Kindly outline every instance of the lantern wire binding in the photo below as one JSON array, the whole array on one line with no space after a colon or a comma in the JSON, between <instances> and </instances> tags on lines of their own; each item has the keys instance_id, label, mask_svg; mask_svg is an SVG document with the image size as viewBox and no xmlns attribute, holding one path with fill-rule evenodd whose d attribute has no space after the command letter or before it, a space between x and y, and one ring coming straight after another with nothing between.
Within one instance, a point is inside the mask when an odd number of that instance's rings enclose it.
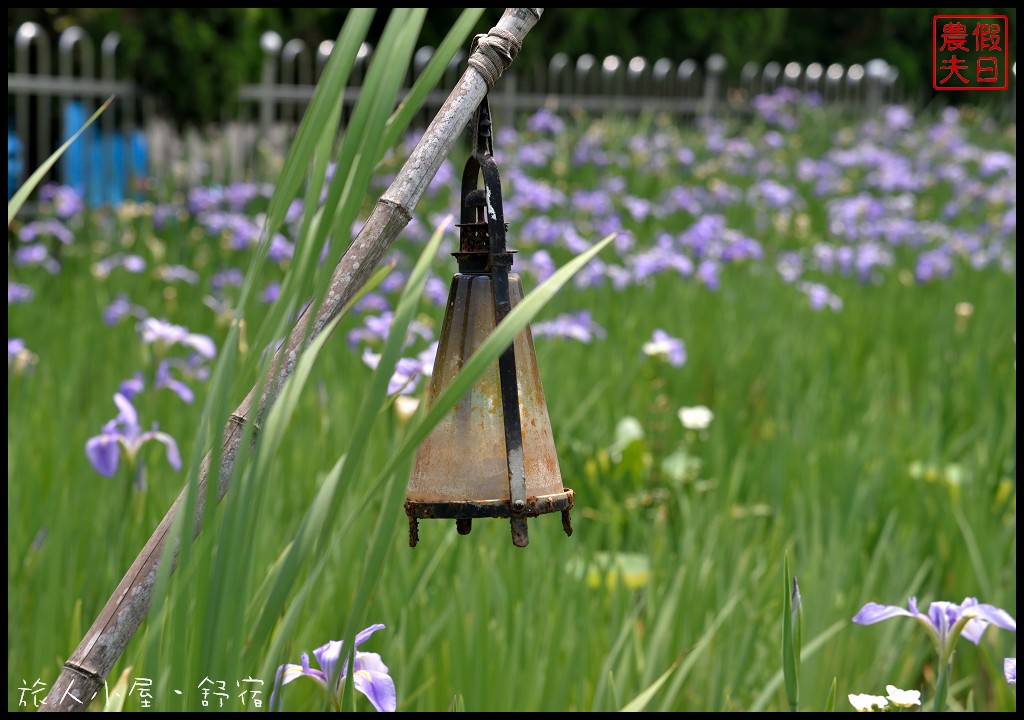
<instances>
[{"instance_id":1,"label":"lantern wire binding","mask_svg":"<svg viewBox=\"0 0 1024 720\"><path fill-rule=\"evenodd\" d=\"M469 534L473 517L510 517L512 538L515 546L524 547L528 544L527 517L561 511L563 529L568 536L572 534L570 511L573 504L573 490L562 487L556 459L552 454L559 491L528 498L515 343L511 343L498 358L498 375L503 419L505 454L508 482L508 500L465 499L438 501L406 500L405 507L410 525L410 547L418 543L418 519L454 518L459 534ZM509 275L514 253L506 247L506 226L503 215L500 177L493 155L492 122L486 95L478 107L471 126L474 149L465 166L462 181L462 198L460 222L460 251L453 253L458 261L460 275L456 277L448 307L452 312L455 283L462 274L489 275L493 294L494 326L498 325L511 311L512 298ZM483 189L476 188L481 175L483 180ZM546 406L541 408L546 419ZM527 349L532 352L532 340Z\"/></svg>"}]
</instances>

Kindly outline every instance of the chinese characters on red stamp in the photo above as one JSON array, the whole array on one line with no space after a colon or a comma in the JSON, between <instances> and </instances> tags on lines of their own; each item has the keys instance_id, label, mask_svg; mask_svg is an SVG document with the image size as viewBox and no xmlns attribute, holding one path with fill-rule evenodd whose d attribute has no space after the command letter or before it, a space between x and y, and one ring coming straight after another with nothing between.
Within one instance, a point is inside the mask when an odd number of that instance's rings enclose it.
<instances>
[{"instance_id":1,"label":"chinese characters on red stamp","mask_svg":"<svg viewBox=\"0 0 1024 720\"><path fill-rule=\"evenodd\" d=\"M1009 28L1008 18L1004 15L934 15L933 20L933 34L932 77L934 90L1006 90L1009 86L1009 75L1007 43Z\"/></svg>"}]
</instances>

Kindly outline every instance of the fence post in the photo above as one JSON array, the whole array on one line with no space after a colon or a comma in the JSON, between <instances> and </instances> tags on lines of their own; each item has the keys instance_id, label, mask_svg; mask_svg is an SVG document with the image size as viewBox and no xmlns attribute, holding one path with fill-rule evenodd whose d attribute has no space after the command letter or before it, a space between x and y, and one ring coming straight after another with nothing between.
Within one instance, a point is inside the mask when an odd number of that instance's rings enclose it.
<instances>
[{"instance_id":1,"label":"fence post","mask_svg":"<svg viewBox=\"0 0 1024 720\"><path fill-rule=\"evenodd\" d=\"M119 138L117 134L115 105L107 109L99 120L101 129L100 138L102 149L100 176L102 185L100 192L103 201L118 203L125 199L124 189L126 185L126 165L131 154L130 148L124 146L128 137ZM100 74L102 81L112 83L116 80L116 51L120 43L119 33L111 32L104 37L100 46Z\"/></svg>"},{"instance_id":2,"label":"fence post","mask_svg":"<svg viewBox=\"0 0 1024 720\"><path fill-rule=\"evenodd\" d=\"M661 57L652 65L650 78L652 91L663 101L668 100L671 96L672 92L671 81L672 83L671 71L673 63L669 58Z\"/></svg>"},{"instance_id":3,"label":"fence post","mask_svg":"<svg viewBox=\"0 0 1024 720\"><path fill-rule=\"evenodd\" d=\"M749 97L756 95L755 86L759 70L758 64L753 61L749 61L743 65L740 74L740 83L741 89L745 90Z\"/></svg>"},{"instance_id":4,"label":"fence post","mask_svg":"<svg viewBox=\"0 0 1024 720\"><path fill-rule=\"evenodd\" d=\"M281 50L281 83L295 87L313 85L313 75L310 58L306 53L306 43L297 37L285 42ZM297 124L301 119L304 113L304 104L300 99L296 99L290 104L291 114L290 118L285 112L285 119Z\"/></svg>"},{"instance_id":5,"label":"fence post","mask_svg":"<svg viewBox=\"0 0 1024 720\"><path fill-rule=\"evenodd\" d=\"M259 115L260 133L261 137L267 137L271 126L274 120L274 103L272 91L277 78L277 68L276 55L280 52L282 45L282 37L274 31L268 31L263 33L260 39L260 45L264 55L260 91L259 105L260 109Z\"/></svg>"},{"instance_id":6,"label":"fence post","mask_svg":"<svg viewBox=\"0 0 1024 720\"><path fill-rule=\"evenodd\" d=\"M854 64L847 69L846 78L846 89L847 101L856 104L861 98L860 87L865 74L864 67L859 64Z\"/></svg>"},{"instance_id":7,"label":"fence post","mask_svg":"<svg viewBox=\"0 0 1024 720\"><path fill-rule=\"evenodd\" d=\"M889 74L888 63L883 59L876 58L867 62L864 69L866 81L866 101L869 113L876 114L882 105L885 86Z\"/></svg>"},{"instance_id":8,"label":"fence post","mask_svg":"<svg viewBox=\"0 0 1024 720\"><path fill-rule=\"evenodd\" d=\"M783 84L788 87L796 88L803 70L800 64L796 62L788 62L783 71Z\"/></svg>"},{"instance_id":9,"label":"fence post","mask_svg":"<svg viewBox=\"0 0 1024 720\"><path fill-rule=\"evenodd\" d=\"M608 55L601 63L601 76L600 93L609 99L607 106L621 112L624 105L624 76L622 71L623 65L621 58L616 55Z\"/></svg>"},{"instance_id":10,"label":"fence post","mask_svg":"<svg viewBox=\"0 0 1024 720\"><path fill-rule=\"evenodd\" d=\"M75 188L87 203L99 205L102 201L102 182L93 182L96 173L94 151L98 134L91 127L61 159L58 164L61 181ZM76 75L74 67L75 48L79 47L80 72L78 77L88 80L96 80L94 47L91 39L80 26L72 26L63 31L58 38L58 59L59 77L70 85ZM71 137L93 112L93 103L84 95L71 95L61 100L61 142ZM80 159L80 164L76 166L76 158Z\"/></svg>"},{"instance_id":11,"label":"fence post","mask_svg":"<svg viewBox=\"0 0 1024 720\"><path fill-rule=\"evenodd\" d=\"M563 52L559 52L552 57L548 65L548 71L543 89L546 105L550 106L554 103L554 109L561 109L562 96L570 94L572 90L572 83L570 65L570 60L567 54Z\"/></svg>"},{"instance_id":12,"label":"fence post","mask_svg":"<svg viewBox=\"0 0 1024 720\"><path fill-rule=\"evenodd\" d=\"M713 114L715 110L719 99L722 77L727 65L727 61L723 55L717 53L710 56L706 63L706 72L704 88L704 93L703 114L708 115Z\"/></svg>"},{"instance_id":13,"label":"fence post","mask_svg":"<svg viewBox=\"0 0 1024 720\"><path fill-rule=\"evenodd\" d=\"M578 95L587 95L592 89L592 85L590 77L596 63L596 57L588 53L577 58L576 65L576 91Z\"/></svg>"},{"instance_id":14,"label":"fence post","mask_svg":"<svg viewBox=\"0 0 1024 720\"><path fill-rule=\"evenodd\" d=\"M824 68L820 63L814 62L808 65L804 72L803 92L808 93L815 92L821 95L820 87L820 83L824 73Z\"/></svg>"},{"instance_id":15,"label":"fence post","mask_svg":"<svg viewBox=\"0 0 1024 720\"><path fill-rule=\"evenodd\" d=\"M845 70L841 64L833 63L827 68L825 79L825 88L824 95L826 100L831 100L837 102L841 101L841 89L840 84L845 74Z\"/></svg>"},{"instance_id":16,"label":"fence post","mask_svg":"<svg viewBox=\"0 0 1024 720\"><path fill-rule=\"evenodd\" d=\"M772 93L777 89L778 83L778 78L782 71L780 63L772 61L765 65L762 73L761 90L762 93Z\"/></svg>"},{"instance_id":17,"label":"fence post","mask_svg":"<svg viewBox=\"0 0 1024 720\"><path fill-rule=\"evenodd\" d=\"M36 99L36 120L33 124L31 116L30 92L26 90L17 94L15 101L15 116L16 130L27 162L37 165L47 158L55 147L51 132L51 107L50 97ZM15 34L15 72L26 75L30 73L30 52L32 45L36 46L36 69L35 74L45 77L51 76L51 56L49 40L42 26L36 23L29 22L21 24ZM30 138L35 135L37 156L33 158L28 154ZM34 125L37 132L31 132Z\"/></svg>"},{"instance_id":18,"label":"fence post","mask_svg":"<svg viewBox=\"0 0 1024 720\"><path fill-rule=\"evenodd\" d=\"M627 91L636 96L645 96L649 97L653 95L648 68L648 62L643 56L633 56L626 65L626 85Z\"/></svg>"}]
</instances>

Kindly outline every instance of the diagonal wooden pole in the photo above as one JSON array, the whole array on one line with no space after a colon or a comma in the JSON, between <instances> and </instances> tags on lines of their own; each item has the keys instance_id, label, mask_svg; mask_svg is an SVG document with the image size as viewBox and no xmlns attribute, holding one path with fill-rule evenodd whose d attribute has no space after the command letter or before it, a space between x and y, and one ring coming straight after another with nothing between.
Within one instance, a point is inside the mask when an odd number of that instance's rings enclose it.
<instances>
[{"instance_id":1,"label":"diagonal wooden pole","mask_svg":"<svg viewBox=\"0 0 1024 720\"><path fill-rule=\"evenodd\" d=\"M217 478L217 501L226 494L247 421L259 422L268 412L308 343L325 329L370 277L408 221L420 199L484 97L516 57L526 34L534 27L544 11L539 8L506 8L499 22L485 35L478 35L464 73L387 191L381 196L369 218L335 268L325 299L314 313L310 307L300 315L285 344L277 352L264 381L257 383L230 417L225 426ZM40 712L85 711L103 687L105 679L146 616L150 606L158 568L171 527L187 496L187 487L179 495L67 662L41 705ZM197 502L193 522L193 537L200 533L212 454L208 453L200 465Z\"/></svg>"}]
</instances>

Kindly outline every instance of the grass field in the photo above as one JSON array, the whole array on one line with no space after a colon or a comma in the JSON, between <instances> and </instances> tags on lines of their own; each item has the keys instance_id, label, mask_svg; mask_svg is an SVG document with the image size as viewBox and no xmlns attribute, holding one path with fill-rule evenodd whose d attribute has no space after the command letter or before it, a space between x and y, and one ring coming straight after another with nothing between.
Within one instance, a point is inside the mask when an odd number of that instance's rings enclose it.
<instances>
[{"instance_id":1,"label":"grass field","mask_svg":"<svg viewBox=\"0 0 1024 720\"><path fill-rule=\"evenodd\" d=\"M803 613L799 709L822 710L835 680L837 710L852 711L847 694L885 694L885 685L920 690L928 707L940 665L926 630L904 618L865 627L851 621L864 604L978 600L1016 615L1016 131L972 111L883 109L876 117L848 116L778 92L752 118L679 123L662 116L598 119L542 113L497 121L496 149L515 264L527 292L604 236L616 237L543 307L531 324L563 480L575 492L574 535L565 538L556 515L530 520L530 546L512 547L507 521L479 521L465 538L447 521L422 521L419 546L409 549L402 501L412 455L401 446L411 424L367 361L382 350L416 261L437 227L444 228L404 344L394 344L412 381L399 394L421 399L454 265L459 182L465 149L452 153L392 251L393 270L340 321L281 416L161 591L157 605L110 674L110 689L123 677L124 709L143 709L139 677L150 680L152 709L254 709L246 688L260 688L265 710L278 666L378 622L385 625L359 648L386 662L402 711L602 711L634 706L666 711L774 711L790 707L783 680L784 561L798 581ZM308 285L278 287L301 261L313 279L321 246L299 241L309 205L296 200L262 264L253 261L274 185L257 182L165 192L114 208L84 210L66 188L55 189L42 217L21 220L9 234L8 708L33 710L206 450L203 445L258 378L258 360L309 296ZM1016 655L1014 631L990 626L977 644L958 643L947 700L950 708L1013 711L1016 691L1003 677L1003 660ZM279 692L285 708L318 709L327 702L317 683L302 677ZM376 200L408 154L411 138L386 153L362 202ZM702 405L714 414L706 427L685 428L678 411ZM103 432L140 443L133 459L96 440ZM342 708L371 709L349 686ZM332 234L327 270L348 240ZM136 424L112 399L119 391L137 413ZM183 460L166 454L172 437Z\"/></svg>"}]
</instances>

